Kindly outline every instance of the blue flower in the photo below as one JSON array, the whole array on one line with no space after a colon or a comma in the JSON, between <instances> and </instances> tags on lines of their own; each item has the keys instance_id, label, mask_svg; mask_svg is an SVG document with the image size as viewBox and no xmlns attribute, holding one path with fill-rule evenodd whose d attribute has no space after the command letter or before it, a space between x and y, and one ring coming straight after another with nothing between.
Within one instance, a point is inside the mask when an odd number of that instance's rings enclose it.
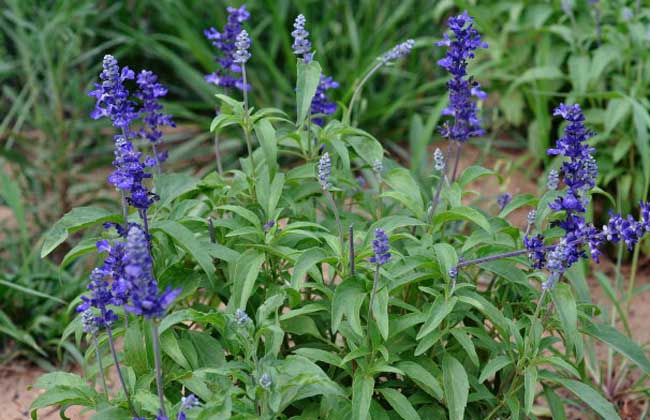
<instances>
[{"instance_id":1,"label":"blue flower","mask_svg":"<svg viewBox=\"0 0 650 420\"><path fill-rule=\"evenodd\" d=\"M171 115L164 114L160 111L164 108L159 102L159 98L164 97L167 93L167 89L157 82L157 77L152 71L142 70L137 77L137 82L139 89L136 93L136 97L142 100L142 106L140 114L145 125L140 131L140 135L155 144L159 142L162 136L161 127L165 126L172 127L176 126ZM165 160L166 156L162 153L158 156L154 156L158 163Z\"/></svg>"},{"instance_id":2,"label":"blue flower","mask_svg":"<svg viewBox=\"0 0 650 420\"><path fill-rule=\"evenodd\" d=\"M124 191L129 203L138 209L145 211L151 206L158 196L148 190L148 188L142 182L153 175L147 172L145 168L155 165L156 161L142 161L142 154L135 149L132 143L122 135L116 135L115 150L115 158L113 162L115 169L108 177L108 182L117 188Z\"/></svg>"},{"instance_id":3,"label":"blue flower","mask_svg":"<svg viewBox=\"0 0 650 420\"><path fill-rule=\"evenodd\" d=\"M309 32L305 30L306 18L301 14L296 17L294 24L294 30L290 33L294 39L292 47L293 52L298 56L302 56L303 61L306 63L310 63L313 59L313 53L311 50L312 45L308 38Z\"/></svg>"},{"instance_id":4,"label":"blue flower","mask_svg":"<svg viewBox=\"0 0 650 420\"><path fill-rule=\"evenodd\" d=\"M397 45L383 55L381 59L385 64L400 59L409 55L415 45L415 41L413 39L409 39L404 42Z\"/></svg>"},{"instance_id":5,"label":"blue flower","mask_svg":"<svg viewBox=\"0 0 650 420\"><path fill-rule=\"evenodd\" d=\"M117 320L118 318L111 309L108 309L108 305L112 304L112 295L109 284L103 271L98 268L94 268L90 275L90 281L87 288L90 292L88 297L85 295L81 296L82 303L76 309L77 312L82 313L92 308L96 308L99 312L99 316L95 317L94 321L97 326L102 325L107 327Z\"/></svg>"},{"instance_id":6,"label":"blue flower","mask_svg":"<svg viewBox=\"0 0 650 420\"><path fill-rule=\"evenodd\" d=\"M497 204L499 205L500 210L502 210L512 201L512 197L509 193L505 193L501 195L500 195L497 200Z\"/></svg>"},{"instance_id":7,"label":"blue flower","mask_svg":"<svg viewBox=\"0 0 650 420\"><path fill-rule=\"evenodd\" d=\"M125 257L124 278L129 284L131 291L130 302L125 305L126 311L149 318L159 318L163 317L168 307L180 293L182 289L173 289L169 286L163 293L159 292L157 282L153 275L153 261L149 249L149 241L144 231L139 227L131 227L127 235L127 240L125 250Z\"/></svg>"},{"instance_id":8,"label":"blue flower","mask_svg":"<svg viewBox=\"0 0 650 420\"><path fill-rule=\"evenodd\" d=\"M183 396L181 399L181 408L177 416L177 420L186 420L186 415L185 411L192 409L192 408L200 406L200 402L197 397L193 394L189 394L188 396Z\"/></svg>"},{"instance_id":9,"label":"blue flower","mask_svg":"<svg viewBox=\"0 0 650 420\"><path fill-rule=\"evenodd\" d=\"M134 102L129 99L129 93L123 84L127 80L134 79L134 72L126 66L121 69L116 59L111 55L105 55L103 61L103 70L100 75L101 84L95 84L95 89L88 93L89 96L96 98L96 104L90 118L97 119L105 117L110 119L115 127L126 129L130 126L131 122L138 117Z\"/></svg>"},{"instance_id":10,"label":"blue flower","mask_svg":"<svg viewBox=\"0 0 650 420\"><path fill-rule=\"evenodd\" d=\"M333 185L329 181L331 174L331 162L330 157L328 152L325 152L321 157L319 161L318 168L318 179L321 186L324 191L329 189Z\"/></svg>"},{"instance_id":11,"label":"blue flower","mask_svg":"<svg viewBox=\"0 0 650 420\"><path fill-rule=\"evenodd\" d=\"M485 99L488 95L480 89L480 85L470 77L466 78L467 60L474 58L474 51L479 48L487 48L487 44L481 41L481 36L473 27L473 19L465 11L463 14L450 18L448 24L454 36L453 40L446 33L443 40L438 42L437 45L447 47L446 57L438 61L439 65L450 73L452 78L447 84L449 91L449 106L443 110L442 114L452 116L454 120L453 125L446 121L441 130L442 135L450 139L463 142L472 137L484 135L480 120L477 116L477 108L473 98Z\"/></svg>"},{"instance_id":12,"label":"blue flower","mask_svg":"<svg viewBox=\"0 0 650 420\"><path fill-rule=\"evenodd\" d=\"M547 187L548 189L553 191L557 190L559 183L559 174L556 169L551 169L548 175L547 182Z\"/></svg>"},{"instance_id":13,"label":"blue flower","mask_svg":"<svg viewBox=\"0 0 650 420\"><path fill-rule=\"evenodd\" d=\"M233 56L233 61L238 64L243 65L250 59L251 55L249 50L251 43L249 36L246 30L242 30L237 37L235 42L236 50Z\"/></svg>"},{"instance_id":14,"label":"blue flower","mask_svg":"<svg viewBox=\"0 0 650 420\"><path fill-rule=\"evenodd\" d=\"M383 265L390 261L391 257L389 239L383 229L379 228L375 230L375 238L372 243L373 249L375 255L371 257L370 261L379 265Z\"/></svg>"},{"instance_id":15,"label":"blue flower","mask_svg":"<svg viewBox=\"0 0 650 420\"><path fill-rule=\"evenodd\" d=\"M438 148L436 148L433 155L434 165L434 169L441 172L445 169L445 157L442 151Z\"/></svg>"},{"instance_id":16,"label":"blue flower","mask_svg":"<svg viewBox=\"0 0 650 420\"><path fill-rule=\"evenodd\" d=\"M339 88L339 83L335 81L332 77L327 77L321 74L319 83L315 94L312 100L310 111L310 115L316 115L312 119L313 123L319 126L324 126L324 120L321 116L334 114L337 109L336 103L330 101L326 94L328 90Z\"/></svg>"},{"instance_id":17,"label":"blue flower","mask_svg":"<svg viewBox=\"0 0 650 420\"><path fill-rule=\"evenodd\" d=\"M532 263L532 267L538 269L542 269L546 261L546 254L544 244L544 239L542 235L538 234L538 235L531 237L527 235L524 236L524 245L529 252L528 256Z\"/></svg>"},{"instance_id":18,"label":"blue flower","mask_svg":"<svg viewBox=\"0 0 650 420\"><path fill-rule=\"evenodd\" d=\"M238 8L231 7L227 7L228 15L227 23L221 33L214 28L210 28L204 31L206 38L212 41L212 44L220 50L220 57L216 60L220 68L215 72L205 76L206 81L221 87L230 88L244 89L242 77L240 76L241 68L234 60L236 38L242 30L242 23L250 18L250 14L246 9L245 4ZM249 90L251 86L247 85L245 88Z\"/></svg>"},{"instance_id":19,"label":"blue flower","mask_svg":"<svg viewBox=\"0 0 650 420\"><path fill-rule=\"evenodd\" d=\"M234 317L237 324L237 325L242 326L246 324L250 321L250 317L248 315L243 309L239 308L235 311L235 313Z\"/></svg>"},{"instance_id":20,"label":"blue flower","mask_svg":"<svg viewBox=\"0 0 650 420\"><path fill-rule=\"evenodd\" d=\"M258 382L260 386L264 389L268 389L272 386L273 382L271 377L269 374L265 373L263 374L262 374Z\"/></svg>"}]
</instances>

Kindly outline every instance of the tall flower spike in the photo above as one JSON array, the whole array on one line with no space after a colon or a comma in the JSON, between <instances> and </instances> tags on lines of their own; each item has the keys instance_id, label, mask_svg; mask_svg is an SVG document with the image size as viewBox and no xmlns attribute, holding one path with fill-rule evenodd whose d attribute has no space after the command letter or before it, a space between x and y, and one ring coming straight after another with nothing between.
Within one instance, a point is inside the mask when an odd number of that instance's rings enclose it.
<instances>
[{"instance_id":1,"label":"tall flower spike","mask_svg":"<svg viewBox=\"0 0 650 420\"><path fill-rule=\"evenodd\" d=\"M312 100L310 111L310 115L314 116L311 121L318 126L324 126L324 120L322 116L330 115L336 113L337 107L335 103L330 101L326 94L328 90L339 88L339 83L335 81L332 77L328 77L321 74L320 80L315 94Z\"/></svg>"},{"instance_id":2,"label":"tall flower spike","mask_svg":"<svg viewBox=\"0 0 650 420\"><path fill-rule=\"evenodd\" d=\"M311 50L312 45L308 38L309 33L305 28L306 18L301 14L296 17L293 25L294 29L291 34L294 39L292 47L294 53L298 56L302 56L303 61L306 63L310 63L313 58L313 53Z\"/></svg>"},{"instance_id":3,"label":"tall flower spike","mask_svg":"<svg viewBox=\"0 0 650 420\"><path fill-rule=\"evenodd\" d=\"M375 255L371 257L370 261L379 265L383 265L390 261L391 257L389 239L384 230L380 228L375 230L375 238L372 243L373 249Z\"/></svg>"},{"instance_id":4,"label":"tall flower spike","mask_svg":"<svg viewBox=\"0 0 650 420\"><path fill-rule=\"evenodd\" d=\"M321 186L324 191L328 190L332 185L329 181L331 174L331 160L328 152L325 152L321 157L318 166L318 179Z\"/></svg>"},{"instance_id":5,"label":"tall flower spike","mask_svg":"<svg viewBox=\"0 0 650 420\"><path fill-rule=\"evenodd\" d=\"M171 115L162 113L163 107L159 102L159 99L165 96L168 92L166 88L158 82L158 78L153 72L146 70L142 70L138 75L136 81L139 88L135 95L142 101L142 107L141 111L142 119L145 125L140 131L140 135L148 140L155 145L160 142L162 135L160 128L165 126L172 127L176 126ZM154 157L158 163L163 162L166 158L166 154L161 154Z\"/></svg>"},{"instance_id":6,"label":"tall flower spike","mask_svg":"<svg viewBox=\"0 0 650 420\"><path fill-rule=\"evenodd\" d=\"M125 276L132 288L130 303L124 306L127 311L149 318L159 318L163 317L168 307L182 290L168 287L161 294L158 289L158 285L153 275L153 261L149 249L149 243L144 231L140 227L134 226L128 231L125 255Z\"/></svg>"},{"instance_id":7,"label":"tall flower spike","mask_svg":"<svg viewBox=\"0 0 650 420\"><path fill-rule=\"evenodd\" d=\"M236 50L233 56L233 61L238 64L243 65L250 59L251 55L249 50L251 43L249 36L246 30L242 30L237 37L235 42Z\"/></svg>"},{"instance_id":8,"label":"tall flower spike","mask_svg":"<svg viewBox=\"0 0 650 420\"><path fill-rule=\"evenodd\" d=\"M250 14L246 9L245 4L238 8L231 7L227 7L228 15L227 23L221 33L214 28L210 28L204 31L206 38L212 41L212 44L219 49L220 55L216 60L220 68L215 72L205 76L205 80L208 82L224 88L236 88L240 90L244 90L243 80L239 75L241 72L241 67L234 62L234 54L236 50L235 41L242 29L242 23L250 18ZM251 86L246 86L247 91Z\"/></svg>"},{"instance_id":9,"label":"tall flower spike","mask_svg":"<svg viewBox=\"0 0 650 420\"><path fill-rule=\"evenodd\" d=\"M445 169L445 157L442 151L438 148L436 148L433 155L434 165L434 169L441 172Z\"/></svg>"},{"instance_id":10,"label":"tall flower spike","mask_svg":"<svg viewBox=\"0 0 650 420\"><path fill-rule=\"evenodd\" d=\"M559 174L556 169L551 169L548 175L547 183L547 187L548 189L553 191L557 190L559 183Z\"/></svg>"},{"instance_id":11,"label":"tall flower spike","mask_svg":"<svg viewBox=\"0 0 650 420\"><path fill-rule=\"evenodd\" d=\"M481 36L473 27L473 20L465 10L463 14L450 18L448 24L454 36L453 40L446 33L443 40L438 42L437 45L447 47L446 57L438 61L439 65L450 73L452 78L447 84L449 91L449 106L443 110L442 114L452 116L454 120L453 124L446 122L441 129L442 135L452 140L463 142L473 137L484 135L480 120L477 115L477 106L472 97L484 99L488 96L480 89L480 85L470 77L466 78L467 73L466 69L468 60L474 58L474 51L480 48L488 48L487 44L481 41Z\"/></svg>"},{"instance_id":12,"label":"tall flower spike","mask_svg":"<svg viewBox=\"0 0 650 420\"><path fill-rule=\"evenodd\" d=\"M416 42L412 39L408 39L408 40L395 46L389 51L382 55L381 59L384 64L387 64L391 62L405 57L410 54Z\"/></svg>"},{"instance_id":13,"label":"tall flower spike","mask_svg":"<svg viewBox=\"0 0 650 420\"><path fill-rule=\"evenodd\" d=\"M91 118L96 119L106 117L110 119L115 127L126 129L130 126L131 122L138 117L138 113L135 108L135 104L129 98L129 93L123 84L127 80L134 79L134 72L126 66L121 69L116 59L111 55L105 55L102 64L103 69L100 75L101 84L95 83L95 89L88 93L89 96L96 98L96 104L94 109L91 114Z\"/></svg>"}]
</instances>

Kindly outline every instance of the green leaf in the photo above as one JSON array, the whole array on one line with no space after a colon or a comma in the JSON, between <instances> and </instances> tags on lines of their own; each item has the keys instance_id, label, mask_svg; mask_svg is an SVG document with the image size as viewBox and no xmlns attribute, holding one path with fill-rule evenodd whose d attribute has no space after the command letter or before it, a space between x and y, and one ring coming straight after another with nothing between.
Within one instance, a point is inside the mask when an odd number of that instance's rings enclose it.
<instances>
[{"instance_id":1,"label":"green leaf","mask_svg":"<svg viewBox=\"0 0 650 420\"><path fill-rule=\"evenodd\" d=\"M496 175L495 171L479 166L475 166L473 165L466 168L458 180L458 183L464 188L470 183L479 178L486 176Z\"/></svg>"},{"instance_id":2,"label":"green leaf","mask_svg":"<svg viewBox=\"0 0 650 420\"><path fill-rule=\"evenodd\" d=\"M538 198L531 194L521 194L523 195L518 195L509 203L503 208L499 214L499 217L504 218L512 212L524 206L537 206Z\"/></svg>"},{"instance_id":3,"label":"green leaf","mask_svg":"<svg viewBox=\"0 0 650 420\"><path fill-rule=\"evenodd\" d=\"M501 355L489 360L487 364L484 367L478 379L478 383L483 383L487 379L503 368L511 364L512 362L507 356Z\"/></svg>"},{"instance_id":4,"label":"green leaf","mask_svg":"<svg viewBox=\"0 0 650 420\"><path fill-rule=\"evenodd\" d=\"M362 420L369 419L369 410L375 383L373 377L366 375L359 369L354 377L352 387L352 418L356 420Z\"/></svg>"},{"instance_id":5,"label":"green leaf","mask_svg":"<svg viewBox=\"0 0 650 420\"><path fill-rule=\"evenodd\" d=\"M354 332L363 336L359 314L360 309L366 296L366 292L358 280L353 277L345 280L336 287L332 304L332 317L331 326L333 334L337 332L344 315L346 316Z\"/></svg>"},{"instance_id":6,"label":"green leaf","mask_svg":"<svg viewBox=\"0 0 650 420\"><path fill-rule=\"evenodd\" d=\"M467 334L464 329L454 328L450 332L458 342L463 348L467 354L470 360L475 366L479 367L479 361L474 344L470 335Z\"/></svg>"},{"instance_id":7,"label":"green leaf","mask_svg":"<svg viewBox=\"0 0 650 420\"><path fill-rule=\"evenodd\" d=\"M255 133L262 147L269 170L270 173L274 173L277 169L277 158L278 150L276 134L274 127L268 119L262 119L254 124Z\"/></svg>"},{"instance_id":8,"label":"green leaf","mask_svg":"<svg viewBox=\"0 0 650 420\"><path fill-rule=\"evenodd\" d=\"M459 207L451 209L439 213L434 216L433 221L434 225L439 225L443 223L451 221L462 220L476 224L484 230L489 233L491 232L490 224L484 215L477 210L469 207Z\"/></svg>"},{"instance_id":9,"label":"green leaf","mask_svg":"<svg viewBox=\"0 0 650 420\"><path fill-rule=\"evenodd\" d=\"M525 369L524 378L524 413L526 416L531 412L534 400L537 382L537 370L535 366L529 366Z\"/></svg>"},{"instance_id":10,"label":"green leaf","mask_svg":"<svg viewBox=\"0 0 650 420\"><path fill-rule=\"evenodd\" d=\"M421 416L419 416L410 402L401 392L395 389L389 388L382 388L378 390L390 405L403 419L408 420L419 420Z\"/></svg>"},{"instance_id":11,"label":"green leaf","mask_svg":"<svg viewBox=\"0 0 650 420\"><path fill-rule=\"evenodd\" d=\"M513 90L517 87L522 84L528 83L539 80L543 80L560 79L564 77L564 76L560 69L554 66L542 66L528 69L511 84L509 90Z\"/></svg>"},{"instance_id":12,"label":"green leaf","mask_svg":"<svg viewBox=\"0 0 650 420\"><path fill-rule=\"evenodd\" d=\"M602 396L601 394L591 387L581 382L574 380L562 378L556 382L573 393L606 420L621 420L621 419L613 405Z\"/></svg>"},{"instance_id":13,"label":"green leaf","mask_svg":"<svg viewBox=\"0 0 650 420\"><path fill-rule=\"evenodd\" d=\"M327 256L321 248L310 248L302 253L298 258L294 267L291 277L291 287L297 290L303 287L304 278L308 271L312 269L317 264L327 258ZM314 273L321 274L317 269Z\"/></svg>"},{"instance_id":14,"label":"green leaf","mask_svg":"<svg viewBox=\"0 0 650 420\"><path fill-rule=\"evenodd\" d=\"M425 214L424 207L424 203L420 191L421 191L415 180L413 179L412 175L407 169L399 167L391 170L385 175L384 180L393 190L385 192L382 196L390 197L400 202L408 209L419 219L423 219Z\"/></svg>"},{"instance_id":15,"label":"green leaf","mask_svg":"<svg viewBox=\"0 0 650 420\"><path fill-rule=\"evenodd\" d=\"M373 302L373 306L372 310L375 321L381 335L384 340L388 340L389 332L388 305L389 297L388 289L385 287L378 291Z\"/></svg>"},{"instance_id":16,"label":"green leaf","mask_svg":"<svg viewBox=\"0 0 650 420\"><path fill-rule=\"evenodd\" d=\"M48 232L46 232L43 238L43 245L41 251L41 258L47 256L57 247L67 239L69 234L91 226L107 222L122 222L122 216L113 214L101 208L93 207L78 207L65 214L60 220L56 222Z\"/></svg>"},{"instance_id":17,"label":"green leaf","mask_svg":"<svg viewBox=\"0 0 650 420\"><path fill-rule=\"evenodd\" d=\"M156 188L155 192L159 195L160 199L156 204L156 208L163 208L170 204L174 199L191 190L197 185L197 180L189 175L180 173L176 174L162 174L156 175L155 180L155 184Z\"/></svg>"},{"instance_id":18,"label":"green leaf","mask_svg":"<svg viewBox=\"0 0 650 420\"><path fill-rule=\"evenodd\" d=\"M570 286L565 283L558 283L551 294L560 319L560 322L565 333L568 347L572 349L575 345L578 339L577 320L578 318L577 305Z\"/></svg>"},{"instance_id":19,"label":"green leaf","mask_svg":"<svg viewBox=\"0 0 650 420\"><path fill-rule=\"evenodd\" d=\"M20 190L19 184L10 178L4 171L0 171L0 195L12 210L19 227L23 241L27 242L28 232L25 215L25 210L23 202L24 201Z\"/></svg>"},{"instance_id":20,"label":"green leaf","mask_svg":"<svg viewBox=\"0 0 650 420\"><path fill-rule=\"evenodd\" d=\"M397 363L396 367L403 371L405 375L416 383L421 388L430 395L439 400L443 400L443 390L438 380L426 369L418 363L411 361L405 361Z\"/></svg>"},{"instance_id":21,"label":"green leaf","mask_svg":"<svg viewBox=\"0 0 650 420\"><path fill-rule=\"evenodd\" d=\"M95 237L90 237L83 239L68 252L63 259L61 263L61 267L65 267L77 258L84 255L98 251L97 250L96 243L99 238Z\"/></svg>"},{"instance_id":22,"label":"green leaf","mask_svg":"<svg viewBox=\"0 0 650 420\"><path fill-rule=\"evenodd\" d=\"M628 337L624 335L614 328L608 325L595 323L587 318L583 318L581 332L591 336L607 344L636 364L645 374L650 374L650 364L642 348Z\"/></svg>"},{"instance_id":23,"label":"green leaf","mask_svg":"<svg viewBox=\"0 0 650 420\"><path fill-rule=\"evenodd\" d=\"M297 109L297 126L301 126L305 120L309 112L313 98L315 94L320 81L321 67L319 63L315 61L308 63L304 63L303 61L299 61L297 67L297 87L296 91Z\"/></svg>"},{"instance_id":24,"label":"green leaf","mask_svg":"<svg viewBox=\"0 0 650 420\"><path fill-rule=\"evenodd\" d=\"M210 283L213 285L215 284L215 269L213 263L212 256L208 251L205 244L195 236L195 234L183 225L174 221L168 220L152 223L151 229L153 231L159 230L166 234L178 245L192 256L206 274Z\"/></svg>"},{"instance_id":25,"label":"green leaf","mask_svg":"<svg viewBox=\"0 0 650 420\"><path fill-rule=\"evenodd\" d=\"M434 252L443 277L449 281L449 273L450 269L454 268L458 263L458 257L455 249L450 245L446 243L438 243L434 245Z\"/></svg>"},{"instance_id":26,"label":"green leaf","mask_svg":"<svg viewBox=\"0 0 650 420\"><path fill-rule=\"evenodd\" d=\"M444 390L446 403L449 413L449 420L463 420L469 392L469 383L467 375L461 363L453 357L448 354L444 356L442 364Z\"/></svg>"},{"instance_id":27,"label":"green leaf","mask_svg":"<svg viewBox=\"0 0 650 420\"><path fill-rule=\"evenodd\" d=\"M249 249L241 255L235 266L235 273L233 283L233 292L231 302L237 307L232 310L237 308L241 309L245 309L249 298L252 293L258 276L265 259L264 254L254 249Z\"/></svg>"},{"instance_id":28,"label":"green leaf","mask_svg":"<svg viewBox=\"0 0 650 420\"><path fill-rule=\"evenodd\" d=\"M121 408L115 407L111 407L106 409L99 411L92 416L89 420L130 420L134 417L126 410Z\"/></svg>"},{"instance_id":29,"label":"green leaf","mask_svg":"<svg viewBox=\"0 0 650 420\"><path fill-rule=\"evenodd\" d=\"M419 340L433 331L439 326L442 321L453 309L458 299L453 296L449 301L441 297L434 302L435 303L431 306L427 320L421 328L417 335L416 340Z\"/></svg>"}]
</instances>

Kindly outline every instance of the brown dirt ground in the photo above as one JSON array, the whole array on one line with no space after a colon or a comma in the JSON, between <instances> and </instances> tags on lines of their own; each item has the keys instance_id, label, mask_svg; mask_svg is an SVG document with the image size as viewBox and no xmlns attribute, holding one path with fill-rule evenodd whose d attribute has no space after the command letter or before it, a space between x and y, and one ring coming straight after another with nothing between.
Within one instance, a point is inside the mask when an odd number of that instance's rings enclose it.
<instances>
[{"instance_id":1,"label":"brown dirt ground","mask_svg":"<svg viewBox=\"0 0 650 420\"><path fill-rule=\"evenodd\" d=\"M15 361L8 365L0 366L0 406L2 410L0 420L23 420L29 418L29 405L43 391L29 388L40 375L44 373L42 369L21 361ZM499 169L499 173L506 173L501 184L493 177L482 178L473 184L473 189L480 192L479 196L471 197L472 200L478 199L481 206L496 211L496 198L502 193L507 192L513 195L524 193L537 193L536 183L531 180L531 176L514 167L513 162L520 157L513 154L503 154L499 157L490 157L483 163L485 167ZM650 317L650 293L644 293L634 298L629 316L629 323L635 340L642 343L650 343L650 329L647 324ZM594 277L590 276L588 281L592 291L592 297L595 303L611 306L605 294ZM650 283L650 264L647 260L641 262L637 278L637 287ZM471 148L464 150L460 165L461 170L476 161L480 154L478 149ZM521 226L525 226L527 210L523 209L509 215L511 223ZM43 409L39 412L39 419L48 420L60 419L58 409ZM66 415L75 420L85 420L90 416L83 413L75 406L67 410ZM591 419L578 409L567 409L567 415L572 420L586 420ZM609 274L613 273L613 263L604 261L596 268ZM624 420L638 419L638 407L629 408L629 415L624 415ZM5 221L11 216L11 212L0 206L0 222ZM606 354L605 348L601 346L597 350L601 358ZM109 378L109 386L113 386L116 380Z\"/></svg>"}]
</instances>

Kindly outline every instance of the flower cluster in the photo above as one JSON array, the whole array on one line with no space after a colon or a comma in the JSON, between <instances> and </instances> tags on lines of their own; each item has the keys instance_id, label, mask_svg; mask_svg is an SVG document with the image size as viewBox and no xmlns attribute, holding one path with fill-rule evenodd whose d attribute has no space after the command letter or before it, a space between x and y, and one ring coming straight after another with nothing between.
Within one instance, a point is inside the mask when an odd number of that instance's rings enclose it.
<instances>
[{"instance_id":1,"label":"flower cluster","mask_svg":"<svg viewBox=\"0 0 650 420\"><path fill-rule=\"evenodd\" d=\"M88 297L85 295L81 296L82 303L75 309L79 313L84 313L91 308L97 309L100 315L94 317L94 325L108 327L118 319L117 315L107 307L113 303L113 296L111 292L110 286L103 271L97 268L90 273L90 281L87 288L90 292ZM85 324L92 324L87 319Z\"/></svg>"},{"instance_id":2,"label":"flower cluster","mask_svg":"<svg viewBox=\"0 0 650 420\"><path fill-rule=\"evenodd\" d=\"M125 305L125 309L129 312L149 318L161 318L168 307L180 293L181 289L172 289L169 285L163 293L159 293L157 282L153 275L153 261L149 248L149 241L144 231L138 227L132 227L128 232L124 258L125 262L125 278L131 290L130 302Z\"/></svg>"},{"instance_id":3,"label":"flower cluster","mask_svg":"<svg viewBox=\"0 0 650 420\"><path fill-rule=\"evenodd\" d=\"M319 126L324 126L324 120L322 116L327 115L331 115L335 113L337 108L336 104L330 101L326 94L328 90L339 88L339 83L335 81L332 77L321 75L319 83L315 94L312 100L310 114L315 115L312 119L313 123Z\"/></svg>"},{"instance_id":4,"label":"flower cluster","mask_svg":"<svg viewBox=\"0 0 650 420\"><path fill-rule=\"evenodd\" d=\"M216 60L220 67L217 71L205 76L206 81L220 87L243 89L249 90L250 86L245 86L241 75L241 66L235 62L235 54L237 50L236 43L236 39L242 30L242 23L250 18L250 14L246 9L245 4L238 8L231 7L227 7L228 15L227 23L224 28L222 33L211 27L203 32L208 40L211 40L213 45L218 48L221 54Z\"/></svg>"},{"instance_id":5,"label":"flower cluster","mask_svg":"<svg viewBox=\"0 0 650 420\"><path fill-rule=\"evenodd\" d=\"M375 230L375 238L372 243L373 248L374 256L370 258L370 261L379 265L383 265L390 261L391 257L389 239L384 230L380 228Z\"/></svg>"},{"instance_id":6,"label":"flower cluster","mask_svg":"<svg viewBox=\"0 0 650 420\"><path fill-rule=\"evenodd\" d=\"M434 165L434 169L441 172L445 169L445 157L442 151L438 148L436 148L433 155Z\"/></svg>"},{"instance_id":7,"label":"flower cluster","mask_svg":"<svg viewBox=\"0 0 650 420\"><path fill-rule=\"evenodd\" d=\"M512 200L512 195L508 193L504 193L497 198L497 203L499 207L500 210L503 210Z\"/></svg>"},{"instance_id":8,"label":"flower cluster","mask_svg":"<svg viewBox=\"0 0 650 420\"><path fill-rule=\"evenodd\" d=\"M310 63L313 59L313 53L311 50L312 45L308 38L309 32L305 30L306 18L301 14L296 17L294 24L294 30L290 33L294 39L292 47L293 52L298 56L302 56L303 61L306 63Z\"/></svg>"},{"instance_id":9,"label":"flower cluster","mask_svg":"<svg viewBox=\"0 0 650 420\"><path fill-rule=\"evenodd\" d=\"M555 201L549 204L550 208L562 215L559 220L554 221L551 225L560 227L565 233L557 245L545 246L543 236L539 234L533 237L526 234L523 242L529 253L533 267L540 269L546 267L551 273L547 281L542 285L544 289L551 288L568 268L580 259L590 257L598 263L601 253L600 248L605 241L616 243L623 240L630 250L650 228L650 203L641 203L641 218L637 221L630 215L624 218L619 214L612 214L608 223L601 230L586 222L585 213L590 200L590 191L595 187L598 174L598 168L593 155L594 149L586 143L595 134L585 128L583 115L579 105L560 104L553 114L561 116L567 121L563 136L557 141L556 146L548 150L548 154L565 157L559 172L551 171L547 185L552 190L557 189L561 175L563 184L567 186Z\"/></svg>"},{"instance_id":10,"label":"flower cluster","mask_svg":"<svg viewBox=\"0 0 650 420\"><path fill-rule=\"evenodd\" d=\"M321 157L318 166L318 179L321 186L324 191L328 190L332 185L329 181L331 174L331 160L328 152L325 152Z\"/></svg>"},{"instance_id":11,"label":"flower cluster","mask_svg":"<svg viewBox=\"0 0 650 420\"><path fill-rule=\"evenodd\" d=\"M192 408L200 406L200 402L194 394L190 394L181 398L181 408L177 416L177 420L186 420L187 418L185 411L192 409Z\"/></svg>"},{"instance_id":12,"label":"flower cluster","mask_svg":"<svg viewBox=\"0 0 650 420\"><path fill-rule=\"evenodd\" d=\"M172 127L176 127L171 115L162 113L163 106L159 102L159 98L163 97L167 94L168 90L157 81L158 77L152 71L142 70L138 75L136 81L139 88L135 95L142 101L142 108L140 112L142 116L142 120L145 126L140 131L140 135L154 144L158 143L162 137L161 127L165 126ZM160 163L167 159L165 154L160 154L154 158Z\"/></svg>"},{"instance_id":13,"label":"flower cluster","mask_svg":"<svg viewBox=\"0 0 650 420\"><path fill-rule=\"evenodd\" d=\"M233 58L234 63L241 65L243 65L250 59L251 55L249 50L251 43L249 36L246 30L242 30L237 36L235 44L236 49Z\"/></svg>"},{"instance_id":14,"label":"flower cluster","mask_svg":"<svg viewBox=\"0 0 650 420\"><path fill-rule=\"evenodd\" d=\"M108 177L109 182L123 192L129 203L141 211L146 211L156 198L142 182L152 176L145 171L165 159L164 153L154 157L143 157L130 140L136 133L131 130L131 126L137 118L142 117L144 126L138 133L146 138L154 145L160 141L162 134L160 126L174 126L171 116L161 112L163 108L158 99L167 94L167 89L157 82L157 77L153 72L144 70L137 76L138 91L134 96L142 101L142 108L136 111L136 103L130 99L130 93L123 83L127 80L136 78L134 72L127 67L120 68L116 59L110 55L105 55L103 62L103 70L99 76L103 83L95 85L95 90L89 92L89 96L96 98L96 106L90 117L97 119L103 117L109 118L115 127L121 128L121 134L114 135L115 145L115 158L113 162L115 169Z\"/></svg>"},{"instance_id":15,"label":"flower cluster","mask_svg":"<svg viewBox=\"0 0 650 420\"><path fill-rule=\"evenodd\" d=\"M142 157L142 153L136 150L134 145L128 139L122 135L116 135L115 149L114 153L115 157L113 161L114 171L108 176L108 182L113 185L118 189L123 191L129 204L140 210L145 211L149 208L158 197L147 188L143 181L153 176L145 170L156 165L156 160L152 158L146 158L143 162Z\"/></svg>"},{"instance_id":16,"label":"flower cluster","mask_svg":"<svg viewBox=\"0 0 650 420\"><path fill-rule=\"evenodd\" d=\"M416 42L412 39L408 39L408 40L395 46L391 50L387 52L382 55L381 60L385 65L391 62L405 57L410 54Z\"/></svg>"},{"instance_id":17,"label":"flower cluster","mask_svg":"<svg viewBox=\"0 0 650 420\"><path fill-rule=\"evenodd\" d=\"M449 106L443 110L443 115L453 116L454 121L452 126L447 121L441 129L442 135L452 140L463 142L473 137L484 135L480 120L477 115L477 106L472 97L485 99L487 95L480 89L480 85L470 77L466 78L468 60L474 58L474 51L479 48L488 48L487 44L481 41L481 36L473 27L473 19L465 11L463 14L450 18L448 24L454 35L454 40L450 38L448 34L444 34L444 39L436 44L447 47L446 56L438 61L439 65L451 74L452 78L447 84L449 91Z\"/></svg>"},{"instance_id":18,"label":"flower cluster","mask_svg":"<svg viewBox=\"0 0 650 420\"><path fill-rule=\"evenodd\" d=\"M136 109L136 104L129 98L130 94L124 85L124 81L134 79L135 75L131 69L125 66L121 70L116 59L111 55L105 55L102 63L103 69L100 75L101 84L95 84L95 89L88 93L89 96L96 98L96 104L90 118L97 119L105 117L110 119L115 127L127 130L130 125L138 116Z\"/></svg>"}]
</instances>

